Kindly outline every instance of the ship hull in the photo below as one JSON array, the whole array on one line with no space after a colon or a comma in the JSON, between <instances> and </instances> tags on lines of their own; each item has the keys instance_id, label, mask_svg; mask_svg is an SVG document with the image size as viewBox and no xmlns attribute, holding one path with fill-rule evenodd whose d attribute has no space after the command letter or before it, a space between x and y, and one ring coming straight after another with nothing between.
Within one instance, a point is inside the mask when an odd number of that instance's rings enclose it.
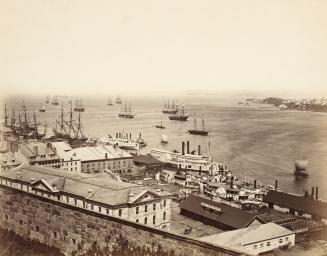
<instances>
[{"instance_id":1,"label":"ship hull","mask_svg":"<svg viewBox=\"0 0 327 256\"><path fill-rule=\"evenodd\" d=\"M177 114L177 110L163 110L162 113L169 114Z\"/></svg>"},{"instance_id":2,"label":"ship hull","mask_svg":"<svg viewBox=\"0 0 327 256\"><path fill-rule=\"evenodd\" d=\"M83 112L86 110L83 108L74 108L74 111L77 112Z\"/></svg>"},{"instance_id":3,"label":"ship hull","mask_svg":"<svg viewBox=\"0 0 327 256\"><path fill-rule=\"evenodd\" d=\"M207 136L209 132L208 131L200 130L188 130L188 133L195 135Z\"/></svg>"},{"instance_id":4,"label":"ship hull","mask_svg":"<svg viewBox=\"0 0 327 256\"><path fill-rule=\"evenodd\" d=\"M164 129L165 129L165 127L160 125L155 125L155 128Z\"/></svg>"},{"instance_id":5,"label":"ship hull","mask_svg":"<svg viewBox=\"0 0 327 256\"><path fill-rule=\"evenodd\" d=\"M134 118L134 115L132 114L119 114L118 116L122 118Z\"/></svg>"},{"instance_id":6,"label":"ship hull","mask_svg":"<svg viewBox=\"0 0 327 256\"><path fill-rule=\"evenodd\" d=\"M170 121L171 120L180 121L187 121L189 116L169 116Z\"/></svg>"}]
</instances>

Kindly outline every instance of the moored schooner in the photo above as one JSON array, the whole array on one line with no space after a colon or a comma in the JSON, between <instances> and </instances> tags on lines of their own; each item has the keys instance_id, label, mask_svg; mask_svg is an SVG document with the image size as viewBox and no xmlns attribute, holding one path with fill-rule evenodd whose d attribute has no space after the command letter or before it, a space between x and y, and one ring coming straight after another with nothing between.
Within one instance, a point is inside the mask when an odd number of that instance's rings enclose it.
<instances>
[{"instance_id":1,"label":"moored schooner","mask_svg":"<svg viewBox=\"0 0 327 256\"><path fill-rule=\"evenodd\" d=\"M128 107L126 103L124 104L124 108L122 108L120 113L118 115L119 117L124 118L134 118L135 114L133 113L132 112L131 104L130 103Z\"/></svg>"},{"instance_id":2,"label":"moored schooner","mask_svg":"<svg viewBox=\"0 0 327 256\"><path fill-rule=\"evenodd\" d=\"M209 132L209 131L205 129L204 120L203 118L202 121L202 128L200 129L198 129L197 124L197 120L198 119L194 118L194 129L189 129L188 131L190 134L197 135L207 136Z\"/></svg>"}]
</instances>

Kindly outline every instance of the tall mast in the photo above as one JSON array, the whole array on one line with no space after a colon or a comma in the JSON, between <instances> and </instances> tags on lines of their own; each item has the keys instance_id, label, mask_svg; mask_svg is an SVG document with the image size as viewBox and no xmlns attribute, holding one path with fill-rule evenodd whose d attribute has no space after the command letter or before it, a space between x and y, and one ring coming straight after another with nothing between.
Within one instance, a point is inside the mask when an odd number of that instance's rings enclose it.
<instances>
[{"instance_id":1,"label":"tall mast","mask_svg":"<svg viewBox=\"0 0 327 256\"><path fill-rule=\"evenodd\" d=\"M172 108L174 111L174 99L172 102Z\"/></svg>"},{"instance_id":2,"label":"tall mast","mask_svg":"<svg viewBox=\"0 0 327 256\"><path fill-rule=\"evenodd\" d=\"M24 121L24 129L26 134L28 134L29 130L29 127L27 119L27 112L26 107L24 102L23 100L23 104L22 108L23 106Z\"/></svg>"},{"instance_id":3,"label":"tall mast","mask_svg":"<svg viewBox=\"0 0 327 256\"><path fill-rule=\"evenodd\" d=\"M69 122L69 136L71 133L72 128L73 130L73 113L72 100L70 103L70 108L69 119L70 117Z\"/></svg>"},{"instance_id":4,"label":"tall mast","mask_svg":"<svg viewBox=\"0 0 327 256\"><path fill-rule=\"evenodd\" d=\"M204 119L202 119L202 130L204 131L205 130Z\"/></svg>"},{"instance_id":5,"label":"tall mast","mask_svg":"<svg viewBox=\"0 0 327 256\"><path fill-rule=\"evenodd\" d=\"M170 103L168 98L168 103L167 107L169 110L170 107Z\"/></svg>"},{"instance_id":6,"label":"tall mast","mask_svg":"<svg viewBox=\"0 0 327 256\"><path fill-rule=\"evenodd\" d=\"M197 121L195 117L194 120L194 129L197 130Z\"/></svg>"},{"instance_id":7,"label":"tall mast","mask_svg":"<svg viewBox=\"0 0 327 256\"><path fill-rule=\"evenodd\" d=\"M15 114L15 110L13 107L11 115L11 128L14 129L15 127L16 119Z\"/></svg>"},{"instance_id":8,"label":"tall mast","mask_svg":"<svg viewBox=\"0 0 327 256\"><path fill-rule=\"evenodd\" d=\"M19 135L21 135L22 129L22 124L20 112L18 117L19 121Z\"/></svg>"},{"instance_id":9,"label":"tall mast","mask_svg":"<svg viewBox=\"0 0 327 256\"><path fill-rule=\"evenodd\" d=\"M8 121L7 108L5 103L4 109L5 113L4 114L4 118L5 120L4 125L7 126L8 125Z\"/></svg>"},{"instance_id":10,"label":"tall mast","mask_svg":"<svg viewBox=\"0 0 327 256\"><path fill-rule=\"evenodd\" d=\"M38 133L38 126L36 116L35 110L34 112L34 116L33 114L34 122L34 126L35 132L34 132L36 136Z\"/></svg>"},{"instance_id":11,"label":"tall mast","mask_svg":"<svg viewBox=\"0 0 327 256\"><path fill-rule=\"evenodd\" d=\"M131 108L131 102L129 105L129 114L131 114L132 113Z\"/></svg>"}]
</instances>

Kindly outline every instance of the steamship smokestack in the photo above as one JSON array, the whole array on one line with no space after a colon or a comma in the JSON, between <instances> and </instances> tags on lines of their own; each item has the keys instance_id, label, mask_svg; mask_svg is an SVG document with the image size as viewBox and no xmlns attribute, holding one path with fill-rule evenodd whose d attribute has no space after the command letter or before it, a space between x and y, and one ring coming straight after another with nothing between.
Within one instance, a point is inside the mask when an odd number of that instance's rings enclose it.
<instances>
[{"instance_id":1,"label":"steamship smokestack","mask_svg":"<svg viewBox=\"0 0 327 256\"><path fill-rule=\"evenodd\" d=\"M185 153L185 142L183 140L182 145L182 155L186 154Z\"/></svg>"},{"instance_id":2,"label":"steamship smokestack","mask_svg":"<svg viewBox=\"0 0 327 256\"><path fill-rule=\"evenodd\" d=\"M201 147L202 146L198 145L198 155L201 155Z\"/></svg>"},{"instance_id":3,"label":"steamship smokestack","mask_svg":"<svg viewBox=\"0 0 327 256\"><path fill-rule=\"evenodd\" d=\"M190 144L188 140L187 142L187 154L191 153L190 152Z\"/></svg>"},{"instance_id":4,"label":"steamship smokestack","mask_svg":"<svg viewBox=\"0 0 327 256\"><path fill-rule=\"evenodd\" d=\"M278 180L275 180L275 191L278 187Z\"/></svg>"},{"instance_id":5,"label":"steamship smokestack","mask_svg":"<svg viewBox=\"0 0 327 256\"><path fill-rule=\"evenodd\" d=\"M316 186L316 190L315 199L318 200L319 199L318 194L318 186Z\"/></svg>"},{"instance_id":6,"label":"steamship smokestack","mask_svg":"<svg viewBox=\"0 0 327 256\"><path fill-rule=\"evenodd\" d=\"M256 180L254 180L254 189L256 189Z\"/></svg>"}]
</instances>

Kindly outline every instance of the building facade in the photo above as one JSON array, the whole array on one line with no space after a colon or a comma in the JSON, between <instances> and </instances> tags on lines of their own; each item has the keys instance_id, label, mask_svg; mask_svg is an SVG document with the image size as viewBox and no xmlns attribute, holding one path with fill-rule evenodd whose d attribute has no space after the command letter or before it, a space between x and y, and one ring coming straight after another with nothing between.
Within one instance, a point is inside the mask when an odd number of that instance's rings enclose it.
<instances>
[{"instance_id":1,"label":"building facade","mask_svg":"<svg viewBox=\"0 0 327 256\"><path fill-rule=\"evenodd\" d=\"M122 150L117 147L108 145L99 145L101 146L90 147L86 147L76 148L69 151L72 155L81 161L81 172L86 173L96 173L101 172L105 170L109 170L115 173L122 173L131 172L133 167L133 160L132 156L128 153Z\"/></svg>"},{"instance_id":2,"label":"building facade","mask_svg":"<svg viewBox=\"0 0 327 256\"><path fill-rule=\"evenodd\" d=\"M95 175L79 174L71 173L52 168L22 165L0 175L0 184L24 191L38 196L47 198L55 201L59 201L69 205L80 207L86 210L131 221L148 226L166 230L170 230L170 224L171 194L165 191L153 190L151 188L113 180L108 174Z\"/></svg>"},{"instance_id":3,"label":"building facade","mask_svg":"<svg viewBox=\"0 0 327 256\"><path fill-rule=\"evenodd\" d=\"M258 254L269 252L282 247L286 247L290 248L295 246L295 233L281 226L274 223L268 223L266 224L258 225L232 231L224 232L214 235L199 238L200 240L223 246L226 246L251 255L260 255Z\"/></svg>"}]
</instances>

